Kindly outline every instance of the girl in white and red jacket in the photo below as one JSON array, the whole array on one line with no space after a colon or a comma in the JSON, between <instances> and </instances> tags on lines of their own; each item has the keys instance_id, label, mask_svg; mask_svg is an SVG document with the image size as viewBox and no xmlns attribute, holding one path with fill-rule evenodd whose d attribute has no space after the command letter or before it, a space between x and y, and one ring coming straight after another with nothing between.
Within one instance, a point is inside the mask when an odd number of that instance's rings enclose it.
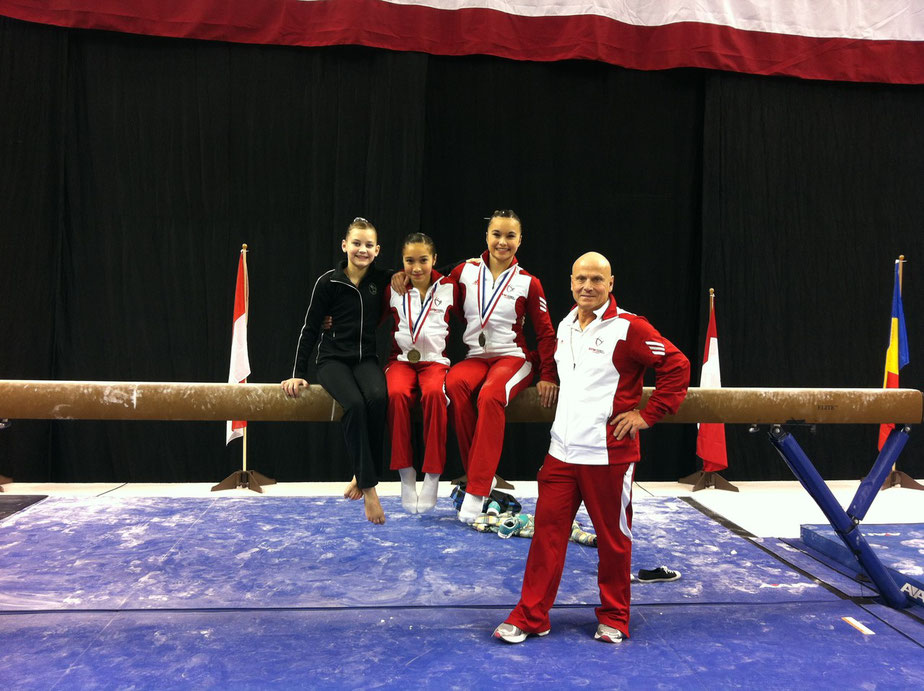
<instances>
[{"instance_id":1,"label":"girl in white and red jacket","mask_svg":"<svg viewBox=\"0 0 924 691\"><path fill-rule=\"evenodd\" d=\"M459 520L470 524L481 512L484 499L491 491L503 444L506 405L531 383L534 373L523 331L527 317L535 333L540 363L538 387L541 405L549 407L556 402L558 388L554 357L556 340L541 282L518 265L515 255L522 241L521 221L511 209L492 213L486 233L487 250L478 261L459 264L449 276L458 283L466 325L463 339L468 347L467 358L451 368L446 379L446 390L451 402L450 411L467 477L466 495L459 513Z\"/></svg>"},{"instance_id":2,"label":"girl in white and red jacket","mask_svg":"<svg viewBox=\"0 0 924 691\"><path fill-rule=\"evenodd\" d=\"M388 392L387 418L392 440L391 469L398 471L401 478L402 506L410 513L424 513L434 508L437 501L438 481L445 465L446 455L447 400L444 383L450 362L446 354L450 314L459 305L457 284L450 277L442 275L433 268L437 256L433 239L422 233L412 233L405 238L402 251L403 268L407 279L407 291L403 296L389 287L385 293L393 319L393 348L385 373ZM422 469L424 477L421 493L417 494L416 475L412 460L410 409L418 399L422 405L425 450Z\"/></svg>"}]
</instances>

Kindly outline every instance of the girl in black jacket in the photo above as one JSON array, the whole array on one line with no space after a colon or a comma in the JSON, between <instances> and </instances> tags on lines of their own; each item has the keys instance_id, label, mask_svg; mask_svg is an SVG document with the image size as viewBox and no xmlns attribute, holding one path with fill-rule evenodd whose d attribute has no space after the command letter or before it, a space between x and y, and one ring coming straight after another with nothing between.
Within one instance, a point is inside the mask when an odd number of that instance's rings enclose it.
<instances>
[{"instance_id":1,"label":"girl in black jacket","mask_svg":"<svg viewBox=\"0 0 924 691\"><path fill-rule=\"evenodd\" d=\"M318 383L343 407L342 427L346 446L354 467L354 476L343 495L351 499L363 498L367 520L375 524L384 524L385 516L376 491L377 469L382 467L387 404L386 380L377 360L375 331L381 319L385 290L392 273L374 266L379 250L376 228L366 219L356 218L350 225L341 243L347 259L318 278L314 286L304 324L300 336L291 378L281 382L287 396L296 397L308 384L306 377L310 356L320 336L316 362ZM333 326L328 330L322 330L322 322L329 315Z\"/></svg>"}]
</instances>

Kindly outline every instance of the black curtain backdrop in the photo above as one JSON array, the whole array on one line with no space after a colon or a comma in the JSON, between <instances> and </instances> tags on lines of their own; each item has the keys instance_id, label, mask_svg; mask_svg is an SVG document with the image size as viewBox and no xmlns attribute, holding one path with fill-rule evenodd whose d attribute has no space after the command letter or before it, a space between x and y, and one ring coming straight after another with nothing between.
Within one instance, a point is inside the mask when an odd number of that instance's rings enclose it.
<instances>
[{"instance_id":1,"label":"black curtain backdrop","mask_svg":"<svg viewBox=\"0 0 924 691\"><path fill-rule=\"evenodd\" d=\"M573 258L594 248L612 259L620 305L646 316L690 357L698 380L711 286L716 289L723 383L730 386L880 387L888 332L894 258L907 254L904 296L912 363L900 372L903 386L924 388L924 268L924 88L814 82L692 70L637 72L592 62L522 63L486 57L447 58L353 47L303 49L197 42L62 29L0 19L0 378L189 381L227 380L234 281L240 245L249 244L251 381L280 381L289 371L313 280L340 258L339 237L354 215L367 216L379 226L383 265L396 266L403 235L420 230L435 237L442 263L479 254L484 249L484 218L495 208L514 207L525 222L520 263L543 281L554 323L572 306L567 278ZM224 447L224 423L16 421L0 435L0 472L22 481L217 481L240 466L240 441ZM346 480L349 475L339 425L252 423L249 429L248 465L282 481ZM826 426L795 432L826 478L860 478L875 458L874 426ZM644 433L639 480L673 480L696 469L694 426L665 425ZM730 480L786 479L791 476L761 433L728 425ZM547 425L509 425L500 472L511 479L532 479L548 446ZM899 467L918 477L924 475L924 442L916 429ZM446 477L462 472L453 447Z\"/></svg>"}]
</instances>

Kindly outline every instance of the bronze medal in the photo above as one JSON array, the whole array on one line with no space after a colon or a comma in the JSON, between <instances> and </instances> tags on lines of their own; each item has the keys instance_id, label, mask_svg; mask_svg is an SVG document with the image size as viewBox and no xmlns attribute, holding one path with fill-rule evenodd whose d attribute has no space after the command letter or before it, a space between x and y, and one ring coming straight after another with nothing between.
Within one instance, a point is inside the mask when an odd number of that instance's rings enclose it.
<instances>
[{"instance_id":1,"label":"bronze medal","mask_svg":"<svg viewBox=\"0 0 924 691\"><path fill-rule=\"evenodd\" d=\"M481 347L485 347L487 342L487 340L485 335L482 331L479 336L478 338L478 342Z\"/></svg>"},{"instance_id":2,"label":"bronze medal","mask_svg":"<svg viewBox=\"0 0 924 691\"><path fill-rule=\"evenodd\" d=\"M415 348L409 351L407 355L408 361L412 363L416 363L420 361L421 357L421 353Z\"/></svg>"}]
</instances>

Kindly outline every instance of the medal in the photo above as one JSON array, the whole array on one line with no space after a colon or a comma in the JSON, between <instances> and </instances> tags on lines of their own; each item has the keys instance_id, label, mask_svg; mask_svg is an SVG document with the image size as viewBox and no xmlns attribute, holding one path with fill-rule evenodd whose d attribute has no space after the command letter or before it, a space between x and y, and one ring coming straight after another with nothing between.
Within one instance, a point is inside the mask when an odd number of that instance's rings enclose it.
<instances>
[{"instance_id":1,"label":"medal","mask_svg":"<svg viewBox=\"0 0 924 691\"><path fill-rule=\"evenodd\" d=\"M494 293L488 299L487 292L487 268L486 263L482 263L479 270L477 299L482 331L478 338L478 344L483 348L487 349L487 339L485 330L492 314L504 292L518 271L516 263L504 272L495 283Z\"/></svg>"},{"instance_id":2,"label":"medal","mask_svg":"<svg viewBox=\"0 0 924 691\"><path fill-rule=\"evenodd\" d=\"M428 292L426 299L422 301L421 308L415 322L412 312L412 294L415 289L409 290L403 303L405 313L411 338L412 347L407 354L407 358L409 362L414 363L421 361L421 353L415 346L427 317L433 305L433 300L436 290L440 283L441 279L437 279L433 284Z\"/></svg>"}]
</instances>

